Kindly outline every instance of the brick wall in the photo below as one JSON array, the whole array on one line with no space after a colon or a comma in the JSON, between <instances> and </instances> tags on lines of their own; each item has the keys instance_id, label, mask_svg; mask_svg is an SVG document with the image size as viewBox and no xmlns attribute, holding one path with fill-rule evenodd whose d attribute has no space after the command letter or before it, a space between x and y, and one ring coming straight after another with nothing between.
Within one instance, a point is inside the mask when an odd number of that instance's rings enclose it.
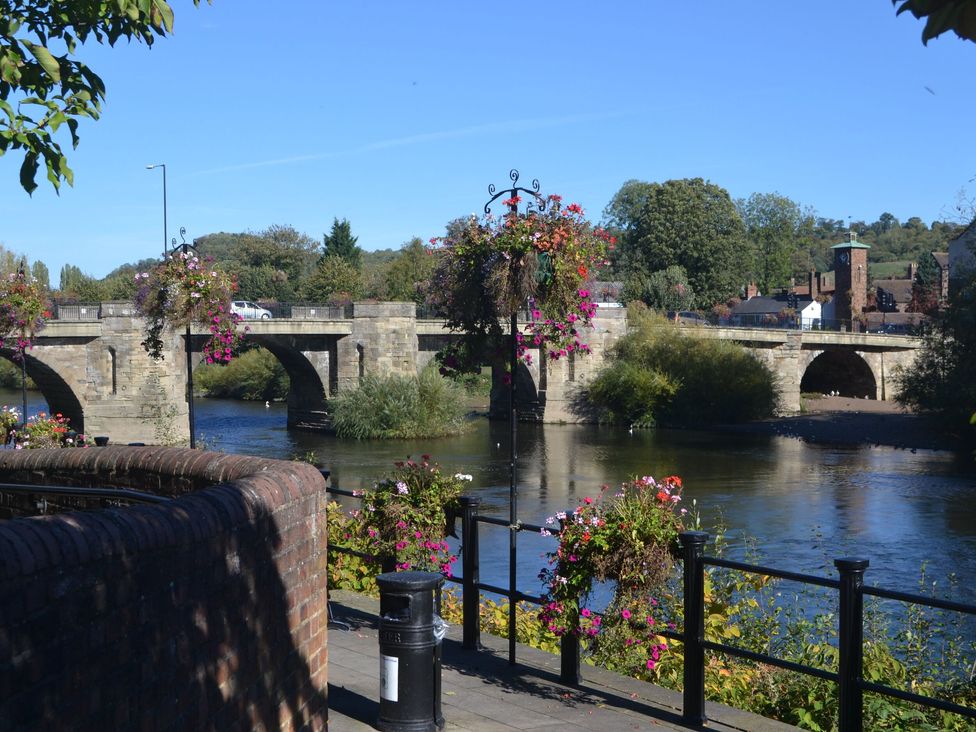
<instances>
[{"instance_id":1,"label":"brick wall","mask_svg":"<svg viewBox=\"0 0 976 732\"><path fill-rule=\"evenodd\" d=\"M172 502L0 521L0 730L219 730L324 729L327 725L326 481L311 465L174 448L103 447L99 448L0 452L0 481L95 486L124 486L174 496Z\"/></svg>"}]
</instances>

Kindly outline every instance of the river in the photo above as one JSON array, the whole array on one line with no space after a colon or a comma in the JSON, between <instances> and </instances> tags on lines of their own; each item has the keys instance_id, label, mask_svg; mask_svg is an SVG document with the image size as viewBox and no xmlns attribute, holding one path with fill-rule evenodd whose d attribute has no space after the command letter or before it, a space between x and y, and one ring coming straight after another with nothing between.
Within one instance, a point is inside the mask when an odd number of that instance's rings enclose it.
<instances>
[{"instance_id":1,"label":"river","mask_svg":"<svg viewBox=\"0 0 976 732\"><path fill-rule=\"evenodd\" d=\"M943 588L953 573L959 582L953 598L976 603L976 468L971 457L945 452L859 446L818 445L778 436L662 430L638 431L591 426L523 424L519 426L519 518L525 522L540 523L555 512L573 508L582 497L597 494L603 484L615 485L636 475L679 475L684 483L684 507L700 511L703 528L726 525L731 557L752 558L775 567L823 575L832 574L834 557L868 558L867 583L915 592L923 563L928 580ZM398 459L428 453L448 471L473 474L472 487L492 514L508 518L508 423L477 420L466 434L457 437L415 441L348 441L325 435L287 430L285 405L200 399L196 402L198 442L210 449L282 458L314 452L319 462L331 471L333 485L346 489L366 488ZM503 530L483 527L483 581L506 586L507 536ZM549 542L535 535L522 535L519 546L520 586L531 592ZM20 393L0 390L0 404L20 404ZM753 544L759 556L750 557Z\"/></svg>"}]
</instances>

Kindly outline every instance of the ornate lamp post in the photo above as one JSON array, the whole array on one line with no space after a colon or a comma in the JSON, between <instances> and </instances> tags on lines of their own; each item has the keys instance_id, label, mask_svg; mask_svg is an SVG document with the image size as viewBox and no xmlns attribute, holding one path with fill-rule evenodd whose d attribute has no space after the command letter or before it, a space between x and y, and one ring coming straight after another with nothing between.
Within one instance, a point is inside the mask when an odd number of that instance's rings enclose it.
<instances>
[{"instance_id":1,"label":"ornate lamp post","mask_svg":"<svg viewBox=\"0 0 976 732\"><path fill-rule=\"evenodd\" d=\"M163 204L164 226L164 257L167 255L167 243L168 239L167 224L167 195L166 172L166 164L150 164L145 167L150 170L157 168L162 168L163 174Z\"/></svg>"},{"instance_id":2,"label":"ornate lamp post","mask_svg":"<svg viewBox=\"0 0 976 732\"><path fill-rule=\"evenodd\" d=\"M192 359L191 325L188 319L185 329L186 372L187 376L186 396L188 407L189 447L195 450L195 430ZM186 231L185 227L180 227L180 235L182 242L178 245L174 236L171 249L174 253L178 250L185 256L192 253L196 255L197 251L193 245L186 242L185 237Z\"/></svg>"},{"instance_id":3,"label":"ornate lamp post","mask_svg":"<svg viewBox=\"0 0 976 732\"><path fill-rule=\"evenodd\" d=\"M509 411L510 433L510 514L509 537L509 620L508 625L509 647L509 662L514 665L516 644L517 538L519 527L517 504L518 497L517 476L517 425L518 421L517 392L518 346L517 338L518 328L517 322L518 310L523 303L513 299L510 305L510 394ZM519 193L527 193L526 211L536 208L544 211L547 202L539 192L540 186L538 179L533 179L531 190L517 185L519 178L519 171L512 169L509 174L512 184L510 188L497 192L493 184L489 185L488 192L491 197L484 207L485 214L490 215L492 204L500 198L507 195L506 203L511 214L517 214Z\"/></svg>"}]
</instances>

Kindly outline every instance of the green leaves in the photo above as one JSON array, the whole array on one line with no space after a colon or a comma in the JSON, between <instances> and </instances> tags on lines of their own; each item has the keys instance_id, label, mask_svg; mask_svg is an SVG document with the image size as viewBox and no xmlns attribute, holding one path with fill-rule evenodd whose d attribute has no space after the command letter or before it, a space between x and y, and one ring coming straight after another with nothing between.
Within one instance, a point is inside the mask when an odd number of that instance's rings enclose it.
<instances>
[{"instance_id":1,"label":"green leaves","mask_svg":"<svg viewBox=\"0 0 976 732\"><path fill-rule=\"evenodd\" d=\"M976 42L976 3L971 0L892 0L892 4L897 6L897 15L910 11L916 18L927 20L922 35L923 43L927 45L928 40L934 38L951 29L961 38Z\"/></svg>"},{"instance_id":2,"label":"green leaves","mask_svg":"<svg viewBox=\"0 0 976 732\"><path fill-rule=\"evenodd\" d=\"M77 118L98 119L100 100L104 98L105 88L102 80L74 56L81 44L92 35L99 42L113 44L120 38L145 42L151 46L156 36L164 36L173 31L174 13L166 0L116 0L97 2L38 3L31 0L8 0L2 4L3 15L0 19L0 109L4 114L0 119L0 155L12 149L25 151L20 170L20 183L28 195L36 189L36 175L43 157L47 177L56 191L63 180L73 185L73 174L53 135L67 122L73 148L78 145ZM55 57L48 46L59 47L56 41L63 42L67 54ZM36 112L37 104L44 109Z\"/></svg>"},{"instance_id":3,"label":"green leaves","mask_svg":"<svg viewBox=\"0 0 976 732\"><path fill-rule=\"evenodd\" d=\"M48 76L54 82L60 82L61 76L59 63L46 47L32 43L26 40L21 40L21 44L32 54Z\"/></svg>"}]
</instances>

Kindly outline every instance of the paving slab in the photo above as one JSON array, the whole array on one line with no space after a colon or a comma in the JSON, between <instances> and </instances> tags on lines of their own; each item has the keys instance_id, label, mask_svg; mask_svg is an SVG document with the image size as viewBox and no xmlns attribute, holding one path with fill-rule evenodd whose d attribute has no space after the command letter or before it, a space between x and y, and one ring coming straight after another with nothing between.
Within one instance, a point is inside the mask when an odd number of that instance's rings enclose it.
<instances>
[{"instance_id":1,"label":"paving slab","mask_svg":"<svg viewBox=\"0 0 976 732\"><path fill-rule=\"evenodd\" d=\"M577 687L559 682L559 656L518 644L515 665L508 664L508 640L482 634L482 648L476 651L461 649L461 628L451 627L442 645L442 707L446 732L504 732L509 730L631 732L635 730L675 730L704 729L722 732L787 732L798 728L721 705L706 703L707 724L703 727L687 727L680 720L681 694L587 665L582 668L583 680ZM333 617L346 625L329 625L329 729L333 732L361 732L374 729L379 711L379 643L377 633L378 599L349 592L332 591L330 595Z\"/></svg>"}]
</instances>

